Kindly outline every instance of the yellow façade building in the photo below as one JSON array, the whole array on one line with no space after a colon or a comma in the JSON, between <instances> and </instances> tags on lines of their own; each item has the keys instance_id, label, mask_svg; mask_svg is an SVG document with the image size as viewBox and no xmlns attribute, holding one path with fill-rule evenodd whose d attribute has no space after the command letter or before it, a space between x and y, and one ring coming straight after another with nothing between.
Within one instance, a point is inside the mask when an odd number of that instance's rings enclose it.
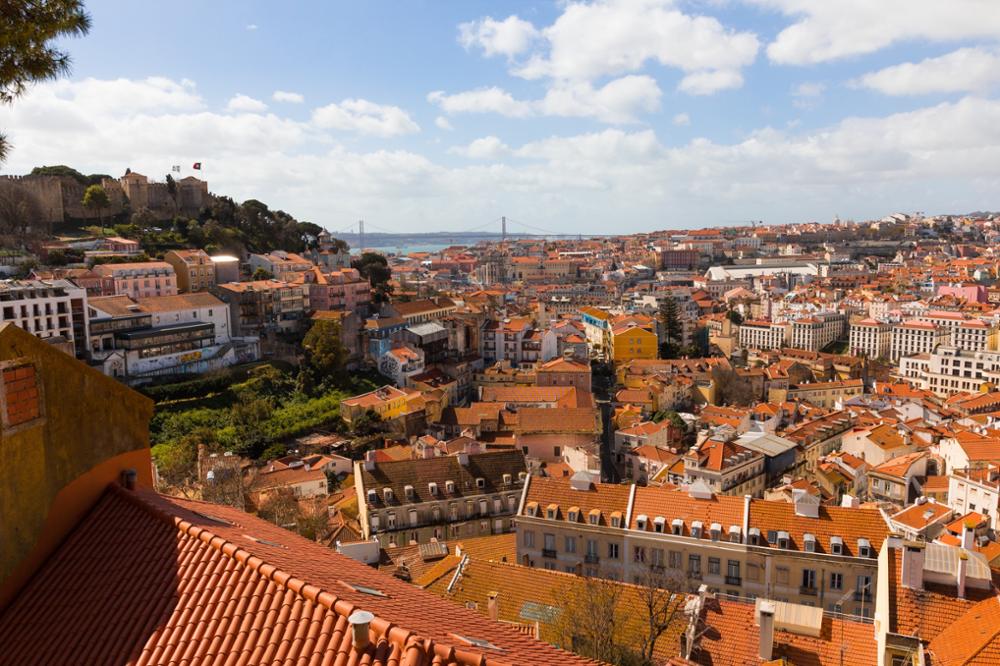
<instances>
[{"instance_id":1,"label":"yellow fa\u00e7ade building","mask_svg":"<svg viewBox=\"0 0 1000 666\"><path fill-rule=\"evenodd\" d=\"M612 360L616 363L621 363L637 359L657 359L658 347L658 339L656 334L649 328L630 323L613 328L611 333L612 349Z\"/></svg>"}]
</instances>

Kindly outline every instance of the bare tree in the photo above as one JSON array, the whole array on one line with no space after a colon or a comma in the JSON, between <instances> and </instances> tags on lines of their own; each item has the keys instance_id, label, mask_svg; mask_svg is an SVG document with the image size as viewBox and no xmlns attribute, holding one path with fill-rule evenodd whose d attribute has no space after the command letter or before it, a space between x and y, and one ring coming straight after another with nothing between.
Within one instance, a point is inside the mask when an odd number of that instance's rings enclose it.
<instances>
[{"instance_id":1,"label":"bare tree","mask_svg":"<svg viewBox=\"0 0 1000 666\"><path fill-rule=\"evenodd\" d=\"M638 590L639 603L645 617L645 629L643 633L641 655L644 663L653 663L654 651L658 640L666 631L672 628L682 631L684 627L685 580L681 574L675 570L669 570L662 566L650 564L642 567L635 579Z\"/></svg>"},{"instance_id":2,"label":"bare tree","mask_svg":"<svg viewBox=\"0 0 1000 666\"><path fill-rule=\"evenodd\" d=\"M629 642L622 637L626 614L622 606L622 598L625 587L616 581L597 577L575 577L555 590L553 604L562 610L552 625L558 634L562 646L578 654L604 662L621 666L633 666L641 663L638 655L628 648Z\"/></svg>"},{"instance_id":3,"label":"bare tree","mask_svg":"<svg viewBox=\"0 0 1000 666\"><path fill-rule=\"evenodd\" d=\"M716 399L717 404L745 406L750 405L755 399L753 388L750 382L738 374L735 370L717 365L712 368L711 377L715 385Z\"/></svg>"}]
</instances>

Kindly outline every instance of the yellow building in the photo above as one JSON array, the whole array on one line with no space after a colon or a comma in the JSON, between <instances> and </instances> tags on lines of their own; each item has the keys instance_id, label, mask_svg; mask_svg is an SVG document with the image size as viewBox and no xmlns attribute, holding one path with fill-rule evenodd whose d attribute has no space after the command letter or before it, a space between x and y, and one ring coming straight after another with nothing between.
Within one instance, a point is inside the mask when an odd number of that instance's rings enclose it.
<instances>
[{"instance_id":1,"label":"yellow building","mask_svg":"<svg viewBox=\"0 0 1000 666\"><path fill-rule=\"evenodd\" d=\"M652 330L630 323L613 328L611 335L611 358L616 363L620 363L638 359L656 359L658 350L658 337Z\"/></svg>"},{"instance_id":2,"label":"yellow building","mask_svg":"<svg viewBox=\"0 0 1000 666\"><path fill-rule=\"evenodd\" d=\"M386 385L374 391L343 400L341 404L341 417L349 424L370 410L379 415L384 421L393 419L406 413L409 402L407 393L392 386Z\"/></svg>"}]
</instances>

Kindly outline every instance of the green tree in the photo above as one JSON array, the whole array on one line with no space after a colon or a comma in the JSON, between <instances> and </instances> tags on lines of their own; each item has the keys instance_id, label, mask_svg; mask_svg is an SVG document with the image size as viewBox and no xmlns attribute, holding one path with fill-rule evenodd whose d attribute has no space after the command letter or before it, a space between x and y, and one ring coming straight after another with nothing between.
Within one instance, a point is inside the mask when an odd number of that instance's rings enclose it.
<instances>
[{"instance_id":1,"label":"green tree","mask_svg":"<svg viewBox=\"0 0 1000 666\"><path fill-rule=\"evenodd\" d=\"M261 267L261 268L256 269L252 276L252 280L269 280L274 278L274 275L272 273Z\"/></svg>"},{"instance_id":2,"label":"green tree","mask_svg":"<svg viewBox=\"0 0 1000 666\"><path fill-rule=\"evenodd\" d=\"M741 325L743 323L744 319L743 315L737 310L729 310L726 315L729 320L733 323L737 325Z\"/></svg>"},{"instance_id":3,"label":"green tree","mask_svg":"<svg viewBox=\"0 0 1000 666\"><path fill-rule=\"evenodd\" d=\"M13 235L20 239L26 239L31 235L39 233L47 233L49 229L42 229L37 226L42 217L42 208L37 198L25 188L20 187L9 181L1 181L0 186L0 234Z\"/></svg>"},{"instance_id":4,"label":"green tree","mask_svg":"<svg viewBox=\"0 0 1000 666\"><path fill-rule=\"evenodd\" d=\"M661 303L659 310L660 320L664 338L660 344L660 357L665 359L676 358L678 354L683 337L683 327L680 317L677 303L672 295L668 295Z\"/></svg>"},{"instance_id":5,"label":"green tree","mask_svg":"<svg viewBox=\"0 0 1000 666\"><path fill-rule=\"evenodd\" d=\"M302 343L304 356L299 375L299 387L304 393L311 394L323 387L337 386L345 380L347 352L342 343L340 321L324 319L315 322L305 336Z\"/></svg>"},{"instance_id":6,"label":"green tree","mask_svg":"<svg viewBox=\"0 0 1000 666\"><path fill-rule=\"evenodd\" d=\"M231 420L234 427L236 439L236 452L249 458L255 459L259 458L268 442L263 427L273 413L273 407L271 401L259 398L250 400L242 400L233 405L231 413Z\"/></svg>"},{"instance_id":7,"label":"green tree","mask_svg":"<svg viewBox=\"0 0 1000 666\"><path fill-rule=\"evenodd\" d=\"M58 49L55 45L61 38L84 35L88 32L91 24L80 0L5 0L0 6L0 103L9 104L22 95L30 84L55 78L68 72L70 68L70 57L66 52ZM5 136L0 135L0 161L5 161L9 148Z\"/></svg>"},{"instance_id":8,"label":"green tree","mask_svg":"<svg viewBox=\"0 0 1000 666\"><path fill-rule=\"evenodd\" d=\"M171 174L167 174L165 177L167 191L172 200L174 209L177 210L177 186L176 182Z\"/></svg>"},{"instance_id":9,"label":"green tree","mask_svg":"<svg viewBox=\"0 0 1000 666\"><path fill-rule=\"evenodd\" d=\"M90 185L85 189L81 204L88 210L96 210L98 213L100 224L103 230L103 210L110 206L110 200L107 193L101 185Z\"/></svg>"},{"instance_id":10,"label":"green tree","mask_svg":"<svg viewBox=\"0 0 1000 666\"><path fill-rule=\"evenodd\" d=\"M391 278L391 270L385 257L379 253L365 252L361 256L352 260L352 267L358 270L362 277L368 280L372 287L374 302L387 302L391 299L392 288L389 282Z\"/></svg>"}]
</instances>

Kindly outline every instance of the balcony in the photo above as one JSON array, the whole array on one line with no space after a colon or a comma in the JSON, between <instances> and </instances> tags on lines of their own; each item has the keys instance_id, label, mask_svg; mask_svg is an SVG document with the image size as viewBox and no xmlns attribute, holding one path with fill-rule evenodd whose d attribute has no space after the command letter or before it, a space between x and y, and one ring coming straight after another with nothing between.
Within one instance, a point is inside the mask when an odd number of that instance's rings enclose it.
<instances>
[{"instance_id":1,"label":"balcony","mask_svg":"<svg viewBox=\"0 0 1000 666\"><path fill-rule=\"evenodd\" d=\"M589 553L584 556L584 562L588 564L595 564L599 563L600 559L598 555Z\"/></svg>"},{"instance_id":2,"label":"balcony","mask_svg":"<svg viewBox=\"0 0 1000 666\"><path fill-rule=\"evenodd\" d=\"M799 591L801 595L808 596L817 596L817 588L812 586L800 586Z\"/></svg>"},{"instance_id":3,"label":"balcony","mask_svg":"<svg viewBox=\"0 0 1000 666\"><path fill-rule=\"evenodd\" d=\"M553 559L557 557L557 551L554 549L546 549L542 548L542 557L547 558L553 558Z\"/></svg>"},{"instance_id":4,"label":"balcony","mask_svg":"<svg viewBox=\"0 0 1000 666\"><path fill-rule=\"evenodd\" d=\"M726 585L741 586L742 582L741 577L737 576L730 576L725 576L725 581Z\"/></svg>"}]
</instances>

